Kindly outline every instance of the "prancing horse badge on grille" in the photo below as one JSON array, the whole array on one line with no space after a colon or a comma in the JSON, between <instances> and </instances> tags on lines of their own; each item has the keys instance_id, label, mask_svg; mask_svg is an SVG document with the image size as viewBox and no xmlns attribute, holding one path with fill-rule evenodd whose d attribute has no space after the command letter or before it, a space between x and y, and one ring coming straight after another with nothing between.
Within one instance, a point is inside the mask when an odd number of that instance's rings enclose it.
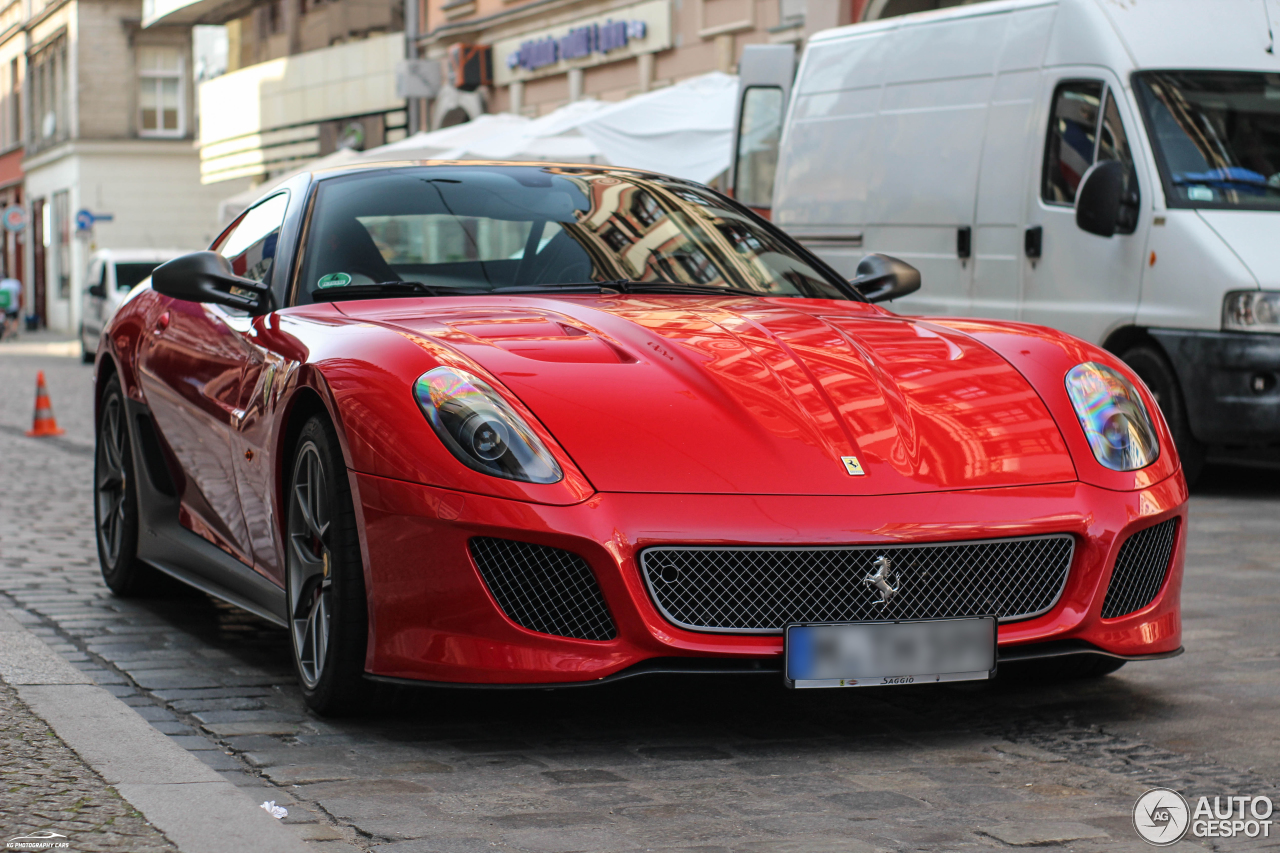
<instances>
[{"instance_id":1,"label":"prancing horse badge on grille","mask_svg":"<svg viewBox=\"0 0 1280 853\"><path fill-rule=\"evenodd\" d=\"M901 584L894 586L893 581L897 579L892 567L891 560L885 556L880 556L872 563L873 571L866 576L863 580L864 585L875 588L879 592L880 596L876 603L884 605L898 594Z\"/></svg>"},{"instance_id":2,"label":"prancing horse badge on grille","mask_svg":"<svg viewBox=\"0 0 1280 853\"><path fill-rule=\"evenodd\" d=\"M852 476L864 476L865 472L856 456L842 456L841 459L845 467L848 474Z\"/></svg>"}]
</instances>

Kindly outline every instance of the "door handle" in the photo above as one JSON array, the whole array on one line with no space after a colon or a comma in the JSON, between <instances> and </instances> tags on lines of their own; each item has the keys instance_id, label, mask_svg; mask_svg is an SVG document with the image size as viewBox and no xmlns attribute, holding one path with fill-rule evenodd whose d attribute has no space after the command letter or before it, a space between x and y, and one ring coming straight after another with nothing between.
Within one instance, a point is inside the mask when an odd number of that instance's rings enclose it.
<instances>
[{"instance_id":1,"label":"door handle","mask_svg":"<svg viewBox=\"0 0 1280 853\"><path fill-rule=\"evenodd\" d=\"M957 256L962 260L967 259L971 256L972 240L972 230L970 226L962 226L957 229Z\"/></svg>"},{"instance_id":2,"label":"door handle","mask_svg":"<svg viewBox=\"0 0 1280 853\"><path fill-rule=\"evenodd\" d=\"M1024 236L1024 251L1027 257L1032 260L1036 260L1040 258L1042 254L1043 236L1043 227L1038 225L1026 229Z\"/></svg>"}]
</instances>

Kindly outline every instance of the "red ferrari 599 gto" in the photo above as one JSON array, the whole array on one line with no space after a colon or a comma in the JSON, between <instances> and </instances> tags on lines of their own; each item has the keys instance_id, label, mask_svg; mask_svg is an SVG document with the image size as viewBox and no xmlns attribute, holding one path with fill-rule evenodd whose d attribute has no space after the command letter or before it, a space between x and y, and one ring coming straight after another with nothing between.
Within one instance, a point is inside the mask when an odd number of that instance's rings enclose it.
<instances>
[{"instance_id":1,"label":"red ferrari 599 gto","mask_svg":"<svg viewBox=\"0 0 1280 853\"><path fill-rule=\"evenodd\" d=\"M1178 654L1187 491L1169 432L1148 389L1113 355L1056 331L1010 322L902 317L874 304L918 289L919 273L896 259L868 255L851 283L751 211L702 186L650 173L606 167L416 162L302 174L262 198L204 251L170 260L133 291L104 334L96 368L96 509L102 574L117 595L142 592L163 572L288 628L306 701L323 714L346 711L361 699L361 680L519 685L583 684L653 672L773 672L791 688L983 680L1011 661L1082 675L1108 673L1125 661Z\"/></svg>"}]
</instances>

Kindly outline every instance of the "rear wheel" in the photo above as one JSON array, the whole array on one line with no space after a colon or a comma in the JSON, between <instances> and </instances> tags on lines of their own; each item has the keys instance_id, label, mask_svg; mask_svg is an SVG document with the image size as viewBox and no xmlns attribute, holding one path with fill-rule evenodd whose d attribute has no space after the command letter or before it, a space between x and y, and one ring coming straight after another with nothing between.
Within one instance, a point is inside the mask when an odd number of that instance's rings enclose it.
<instances>
[{"instance_id":1,"label":"rear wheel","mask_svg":"<svg viewBox=\"0 0 1280 853\"><path fill-rule=\"evenodd\" d=\"M1172 434L1187 482L1192 485L1199 477L1205 461L1206 447L1193 436L1190 428L1184 400L1175 372L1163 354L1153 344L1143 344L1129 349L1120 357L1141 378L1156 399Z\"/></svg>"},{"instance_id":2,"label":"rear wheel","mask_svg":"<svg viewBox=\"0 0 1280 853\"><path fill-rule=\"evenodd\" d=\"M123 597L136 595L152 587L159 574L137 559L138 525L138 502L126 408L119 378L113 375L108 381L102 397L95 449L94 500L96 537L101 570L104 580L113 593Z\"/></svg>"},{"instance_id":3,"label":"rear wheel","mask_svg":"<svg viewBox=\"0 0 1280 853\"><path fill-rule=\"evenodd\" d=\"M329 422L321 416L312 416L303 427L293 457L292 474L289 482L287 524L287 598L295 668L308 706L325 716L353 713L367 697L363 674L367 637L367 617L364 578L350 489L336 436Z\"/></svg>"}]
</instances>

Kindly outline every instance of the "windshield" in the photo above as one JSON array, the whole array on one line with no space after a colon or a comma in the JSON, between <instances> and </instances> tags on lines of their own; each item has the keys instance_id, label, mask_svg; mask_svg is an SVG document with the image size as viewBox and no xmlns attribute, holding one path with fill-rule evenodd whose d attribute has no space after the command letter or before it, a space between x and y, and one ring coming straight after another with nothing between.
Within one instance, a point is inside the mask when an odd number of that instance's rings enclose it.
<instances>
[{"instance_id":1,"label":"windshield","mask_svg":"<svg viewBox=\"0 0 1280 853\"><path fill-rule=\"evenodd\" d=\"M1280 209L1280 73L1197 71L1159 71L1134 75L1146 123L1155 148L1169 206L1174 207L1224 208L1269 210Z\"/></svg>"},{"instance_id":2,"label":"windshield","mask_svg":"<svg viewBox=\"0 0 1280 853\"><path fill-rule=\"evenodd\" d=\"M321 182L307 239L297 303L309 303L327 289L399 281L480 293L506 287L532 288L619 280L672 283L705 292L710 287L740 288L768 296L849 299L830 273L779 234L707 188L677 180L569 167L511 166L474 167L439 166L346 176Z\"/></svg>"},{"instance_id":3,"label":"windshield","mask_svg":"<svg viewBox=\"0 0 1280 853\"><path fill-rule=\"evenodd\" d=\"M151 275L160 262L117 262L116 267L116 285L118 290L128 290L132 288L144 279Z\"/></svg>"}]
</instances>

